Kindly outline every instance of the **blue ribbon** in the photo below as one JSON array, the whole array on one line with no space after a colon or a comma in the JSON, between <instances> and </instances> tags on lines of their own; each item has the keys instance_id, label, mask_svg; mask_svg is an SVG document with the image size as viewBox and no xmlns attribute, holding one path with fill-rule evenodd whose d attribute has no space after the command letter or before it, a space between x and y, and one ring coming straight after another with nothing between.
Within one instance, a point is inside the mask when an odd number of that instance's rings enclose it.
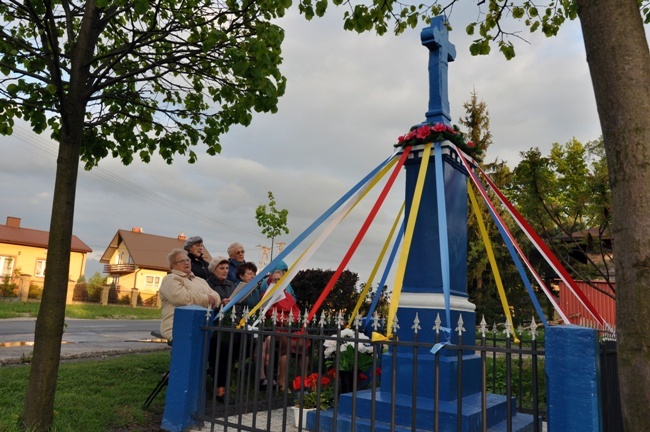
<instances>
[{"instance_id":1,"label":"blue ribbon","mask_svg":"<svg viewBox=\"0 0 650 432\"><path fill-rule=\"evenodd\" d=\"M535 294L529 279L511 240L507 234L505 229L500 222L493 209L488 204L488 209L507 247L509 252L525 286L533 304L545 328L546 328L548 324L544 313ZM484 187L480 181L480 179L477 179L477 187L481 188L483 192L487 194Z\"/></svg>"},{"instance_id":2,"label":"blue ribbon","mask_svg":"<svg viewBox=\"0 0 650 432\"><path fill-rule=\"evenodd\" d=\"M450 317L450 277L449 268L450 264L449 255L449 248L447 228L447 220L444 185L444 177L441 146L441 142L434 142L434 148L436 179L437 209L438 217L439 240L441 263L441 268L447 325L451 327L452 325ZM445 335L449 341L450 336L450 329L445 328Z\"/></svg>"},{"instance_id":3,"label":"blue ribbon","mask_svg":"<svg viewBox=\"0 0 650 432\"><path fill-rule=\"evenodd\" d=\"M232 298L228 304L223 307L215 319L224 314L242 298L255 288L256 284L265 276L268 269L272 269L290 253L343 204L382 169L387 164L398 154L396 152L380 164L347 192L304 231L279 254L250 282L236 295Z\"/></svg>"}]
</instances>

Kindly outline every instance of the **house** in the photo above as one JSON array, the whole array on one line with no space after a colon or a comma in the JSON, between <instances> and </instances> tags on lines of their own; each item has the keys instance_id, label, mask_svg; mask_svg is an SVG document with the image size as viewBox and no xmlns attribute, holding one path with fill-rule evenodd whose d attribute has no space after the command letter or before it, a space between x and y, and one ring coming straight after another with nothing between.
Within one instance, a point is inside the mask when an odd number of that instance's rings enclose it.
<instances>
[{"instance_id":1,"label":"house","mask_svg":"<svg viewBox=\"0 0 650 432\"><path fill-rule=\"evenodd\" d=\"M21 218L7 216L5 225L0 224L0 277L14 278L13 283L18 283L19 276L27 283L27 287L32 284L42 287L46 269L49 233L45 231L21 227ZM77 237L72 235L69 274L68 279L74 284L80 277L84 275L86 262L86 255L93 250Z\"/></svg>"},{"instance_id":2,"label":"house","mask_svg":"<svg viewBox=\"0 0 650 432\"><path fill-rule=\"evenodd\" d=\"M175 238L143 233L142 228L133 228L129 230L118 230L99 261L105 264L103 272L108 274L108 284L115 283L119 296L139 294L145 302L157 295L162 279L169 271L169 264L167 260L168 253L175 248L183 248L186 238L182 233ZM204 259L210 261L211 257L208 251L204 249ZM139 290L132 293L133 288Z\"/></svg>"}]
</instances>

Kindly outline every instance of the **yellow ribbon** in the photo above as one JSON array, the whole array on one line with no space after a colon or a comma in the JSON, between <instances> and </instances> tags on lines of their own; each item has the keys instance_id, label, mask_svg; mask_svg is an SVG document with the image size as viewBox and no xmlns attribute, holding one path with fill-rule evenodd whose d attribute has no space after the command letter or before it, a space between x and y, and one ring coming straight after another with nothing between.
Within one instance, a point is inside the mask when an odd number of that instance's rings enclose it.
<instances>
[{"instance_id":1,"label":"yellow ribbon","mask_svg":"<svg viewBox=\"0 0 650 432\"><path fill-rule=\"evenodd\" d=\"M468 179L468 192L474 213L476 217L481 235L487 252L488 257L497 287L503 310L512 325L513 322L507 300L505 291L491 244L478 203L471 184ZM515 333L513 331L513 338L516 343L520 343Z\"/></svg>"},{"instance_id":2,"label":"yellow ribbon","mask_svg":"<svg viewBox=\"0 0 650 432\"><path fill-rule=\"evenodd\" d=\"M347 327L350 328L359 310L372 286L374 279L387 250L393 237L405 207L405 203L403 203L400 209L392 227L384 244L376 262L366 283L360 295L356 305L350 316ZM380 295L378 291L382 288L380 286L376 295Z\"/></svg>"},{"instance_id":3,"label":"yellow ribbon","mask_svg":"<svg viewBox=\"0 0 650 432\"><path fill-rule=\"evenodd\" d=\"M368 186L360 193L358 197L342 219L344 219L358 204L376 185L397 162L399 158L393 158L368 182ZM250 310L249 315L252 315L263 306L267 299L269 299L281 286L284 289L283 285L286 278L291 272L295 265L300 262L302 258L309 250L313 246L314 242L312 242L308 248L306 248L300 256L289 269L274 286L266 291L264 296L257 305L256 305ZM240 323L243 327L243 319Z\"/></svg>"},{"instance_id":4,"label":"yellow ribbon","mask_svg":"<svg viewBox=\"0 0 650 432\"><path fill-rule=\"evenodd\" d=\"M393 322L398 308L402 288L406 265L412 241L415 224L420 205L424 185L432 146L432 142L424 145L424 148L419 171L405 232L404 243L401 249L395 283L389 307L387 326L387 337L391 339Z\"/></svg>"}]
</instances>

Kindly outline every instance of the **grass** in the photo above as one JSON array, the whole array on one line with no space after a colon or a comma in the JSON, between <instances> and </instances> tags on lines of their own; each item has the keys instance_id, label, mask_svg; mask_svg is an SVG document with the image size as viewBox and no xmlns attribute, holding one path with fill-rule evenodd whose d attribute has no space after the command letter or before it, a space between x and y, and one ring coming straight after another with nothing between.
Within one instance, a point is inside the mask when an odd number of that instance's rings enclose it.
<instances>
[{"instance_id":1,"label":"grass","mask_svg":"<svg viewBox=\"0 0 650 432\"><path fill-rule=\"evenodd\" d=\"M134 354L98 360L68 363L62 363L60 367L55 400L55 414L52 432L75 432L79 431L92 432L121 431L146 432L159 431L164 405L164 391L156 398L148 409L143 409L141 405L169 366L169 351L160 353ZM20 432L19 424L29 373L29 366L20 365L0 368L0 432Z\"/></svg>"},{"instance_id":2,"label":"grass","mask_svg":"<svg viewBox=\"0 0 650 432\"><path fill-rule=\"evenodd\" d=\"M95 319L160 319L160 310L156 308L143 307L133 308L129 306L113 305L105 306L98 304L73 304L66 306L66 317L72 318ZM36 317L40 306L40 302L29 302L25 303L0 301L0 319L27 317Z\"/></svg>"}]
</instances>

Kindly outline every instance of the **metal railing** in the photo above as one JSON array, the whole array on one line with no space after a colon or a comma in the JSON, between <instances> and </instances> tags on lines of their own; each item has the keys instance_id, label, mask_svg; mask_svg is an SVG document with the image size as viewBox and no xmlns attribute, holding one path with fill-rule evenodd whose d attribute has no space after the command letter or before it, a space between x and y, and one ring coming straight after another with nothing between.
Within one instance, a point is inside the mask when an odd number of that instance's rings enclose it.
<instances>
[{"instance_id":1,"label":"metal railing","mask_svg":"<svg viewBox=\"0 0 650 432\"><path fill-rule=\"evenodd\" d=\"M537 341L534 328L531 338L514 343L512 329L504 335L481 328L476 340L464 341L461 334L457 344L445 344L437 354L431 354L431 349L445 338L438 332L435 341L421 341L416 329L410 341L394 338L372 342L365 336L359 321L351 330L344 329L341 316L323 314L317 322L285 322L283 318L253 326L253 319L245 320L245 325L233 317L204 328L206 349L205 371L206 394L195 417L215 427L249 431L292 430L337 430L331 426L348 421L351 430L355 430L355 423L374 431L379 423L392 431L397 425L418 428L424 424L428 430L449 430L449 424L460 431L470 415L467 395L463 393L463 383L474 377L470 366L463 366L466 358L470 358L473 365L481 364L479 392L471 397L480 402L480 413L470 414L488 428L488 416L495 416L489 406L496 397L504 402L506 430L512 431L514 415L531 417L531 430L540 431L546 408L543 341ZM442 400L439 389L440 383L441 359L458 364L453 381L456 388L455 408L450 418L449 400ZM408 380L403 376L404 360L400 355L415 359L426 359L433 369L423 368L417 360L410 367ZM435 382L435 390L430 395L421 388L423 379ZM310 407L315 407L307 417L302 415ZM411 391L403 392L405 384ZM266 377L266 387L260 385Z\"/></svg>"}]
</instances>

